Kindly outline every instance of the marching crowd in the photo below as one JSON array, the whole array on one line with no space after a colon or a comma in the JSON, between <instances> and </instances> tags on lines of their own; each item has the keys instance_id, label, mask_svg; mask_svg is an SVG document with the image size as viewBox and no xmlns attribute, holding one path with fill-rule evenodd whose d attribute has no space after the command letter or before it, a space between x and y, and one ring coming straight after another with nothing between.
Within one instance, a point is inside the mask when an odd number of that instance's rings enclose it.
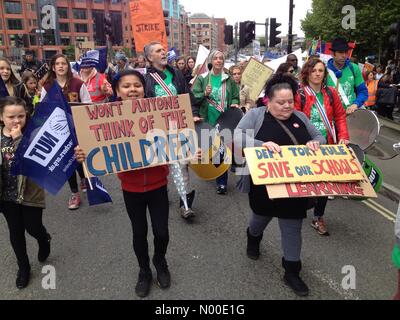
<instances>
[{"instance_id":1,"label":"marching crowd","mask_svg":"<svg viewBox=\"0 0 400 320\"><path fill-rule=\"evenodd\" d=\"M226 69L224 53L213 49L208 58L208 72L200 74L192 57L178 57L172 66L168 63L166 51L159 42L150 42L144 49L144 54L130 60L122 53L115 54L115 65L110 63L105 73L99 73L93 60L83 57L79 73L73 71L66 55L58 54L51 58L47 74L39 79L36 72L42 67L35 61L31 52L27 52L21 71L21 83L17 80L7 59L0 57L0 75L10 96L3 98L0 104L1 136L1 209L9 227L11 245L15 253L18 266L16 286L21 289L28 285L30 277L30 264L26 249L25 230L37 240L39 245L38 260L44 263L50 254L51 236L43 225L44 190L26 177L16 177L10 174L10 165L23 133L23 129L55 81L59 84L67 100L73 108L74 103L95 103L189 93L195 123L205 122L214 128L220 116L230 108L239 109L243 116L236 128L242 132L243 138L233 142L244 149L243 141L248 141L274 152L280 152L280 146L297 144L306 145L312 150L317 150L321 144L348 144L350 140L345 116L361 108L376 110L380 115L393 119L393 110L398 100L397 90L393 84L400 82L398 69L391 61L386 69L379 65L364 76L358 66L350 61L347 55L349 48L346 39L338 38L332 41L332 59L326 64L316 56L310 56L300 69L296 55L290 54L265 85L265 90L256 102L249 98L249 88L240 82L245 63ZM140 268L135 291L140 298L148 295L153 281L147 238L148 229L147 214L148 208L154 239L153 264L157 272L157 282L162 289L170 287L171 277L166 257L169 239L168 165L118 173L128 216L132 224L133 248ZM302 239L301 235L302 225L309 207L306 199L297 198L272 200L265 194L265 187L255 185L248 174L238 178L238 189L249 196L250 218L247 230L247 257L258 260L264 231L274 216L278 218L282 241L282 266L284 270L284 282L299 296L309 295L309 289L300 276ZM185 219L193 219L197 213L193 207L195 192L190 183L189 163L180 163L187 192L188 209L180 198L180 214ZM68 204L70 211L80 208L80 191L86 192L86 181L81 164L77 171L80 178L79 183L75 172L68 180L71 194ZM322 236L330 235L324 215L328 200L327 196L316 199L311 226ZM216 191L220 196L227 193L228 173L224 172L216 181ZM77 162L82 163L86 158L84 151L76 145L75 152ZM255 137L246 136L249 129L255 130ZM201 158L201 150L195 155Z\"/></svg>"}]
</instances>

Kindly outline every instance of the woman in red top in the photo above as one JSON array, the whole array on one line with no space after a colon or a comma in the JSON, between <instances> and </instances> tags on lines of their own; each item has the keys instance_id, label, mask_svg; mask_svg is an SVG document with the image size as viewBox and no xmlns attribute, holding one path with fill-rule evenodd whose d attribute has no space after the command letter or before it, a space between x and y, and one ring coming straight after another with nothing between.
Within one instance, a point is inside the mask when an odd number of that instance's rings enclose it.
<instances>
[{"instance_id":1,"label":"woman in red top","mask_svg":"<svg viewBox=\"0 0 400 320\"><path fill-rule=\"evenodd\" d=\"M346 113L339 96L335 89L326 86L328 72L326 66L320 59L314 58L310 58L303 67L301 73L301 86L295 99L295 108L300 111L304 112L311 122L321 133L327 140L329 144L348 144L349 136L346 119ZM319 234L324 235L329 235L325 222L323 218L328 197L319 197L317 200L314 210L314 216L311 226L316 229ZM329 121L323 121L325 115Z\"/></svg>"},{"instance_id":2,"label":"woman in red top","mask_svg":"<svg viewBox=\"0 0 400 320\"><path fill-rule=\"evenodd\" d=\"M148 250L147 233L148 227L146 213L148 207L154 236L154 250L153 263L157 271L157 275L158 285L163 289L170 287L170 275L165 257L169 240L168 220L169 216L169 205L167 189L169 169L167 165L147 168L120 173L117 175L121 181L125 205L132 225L133 235L133 247L139 264L140 270L138 280L135 289L136 294L141 297L146 297L149 293L152 281L152 273L150 266ZM134 70L124 70L114 79L113 86L114 91L118 98L124 100L144 98L145 79L140 73ZM83 162L86 156L78 145L75 149L75 153L78 161Z\"/></svg>"}]
</instances>

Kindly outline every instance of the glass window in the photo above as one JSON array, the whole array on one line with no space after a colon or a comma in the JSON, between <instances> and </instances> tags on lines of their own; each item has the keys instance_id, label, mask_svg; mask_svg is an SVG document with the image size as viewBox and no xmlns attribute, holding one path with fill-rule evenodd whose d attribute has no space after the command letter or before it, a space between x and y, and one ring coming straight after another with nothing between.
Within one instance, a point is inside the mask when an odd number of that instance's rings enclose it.
<instances>
[{"instance_id":1,"label":"glass window","mask_svg":"<svg viewBox=\"0 0 400 320\"><path fill-rule=\"evenodd\" d=\"M76 19L87 19L87 17L86 10L84 9L73 9L73 18Z\"/></svg>"},{"instance_id":2,"label":"glass window","mask_svg":"<svg viewBox=\"0 0 400 320\"><path fill-rule=\"evenodd\" d=\"M66 19L68 19L68 8L60 7L58 8L57 9L57 13L58 11L59 18Z\"/></svg>"},{"instance_id":3,"label":"glass window","mask_svg":"<svg viewBox=\"0 0 400 320\"><path fill-rule=\"evenodd\" d=\"M80 33L87 33L88 31L87 25L85 24L80 24L76 23L75 26L75 32Z\"/></svg>"},{"instance_id":4,"label":"glass window","mask_svg":"<svg viewBox=\"0 0 400 320\"><path fill-rule=\"evenodd\" d=\"M36 35L29 35L29 38L31 46L37 45L36 39Z\"/></svg>"},{"instance_id":5,"label":"glass window","mask_svg":"<svg viewBox=\"0 0 400 320\"><path fill-rule=\"evenodd\" d=\"M7 14L21 14L22 12L22 6L20 2L5 1L5 10Z\"/></svg>"},{"instance_id":6,"label":"glass window","mask_svg":"<svg viewBox=\"0 0 400 320\"><path fill-rule=\"evenodd\" d=\"M4 45L3 40L3 35L0 35L0 45L3 46Z\"/></svg>"},{"instance_id":7,"label":"glass window","mask_svg":"<svg viewBox=\"0 0 400 320\"><path fill-rule=\"evenodd\" d=\"M63 46L67 46L71 44L70 37L61 37L61 42Z\"/></svg>"},{"instance_id":8,"label":"glass window","mask_svg":"<svg viewBox=\"0 0 400 320\"><path fill-rule=\"evenodd\" d=\"M23 21L20 19L7 19L7 28L10 30L23 30Z\"/></svg>"},{"instance_id":9,"label":"glass window","mask_svg":"<svg viewBox=\"0 0 400 320\"><path fill-rule=\"evenodd\" d=\"M59 23L60 28L60 32L70 32L69 23Z\"/></svg>"}]
</instances>

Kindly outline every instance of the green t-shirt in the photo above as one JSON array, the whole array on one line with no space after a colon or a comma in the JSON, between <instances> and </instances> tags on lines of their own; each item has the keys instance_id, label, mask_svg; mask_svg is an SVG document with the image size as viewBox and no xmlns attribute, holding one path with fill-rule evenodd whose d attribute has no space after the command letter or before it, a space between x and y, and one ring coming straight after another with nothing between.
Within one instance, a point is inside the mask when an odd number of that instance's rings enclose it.
<instances>
[{"instance_id":1,"label":"green t-shirt","mask_svg":"<svg viewBox=\"0 0 400 320\"><path fill-rule=\"evenodd\" d=\"M358 66L352 63L353 71L354 69L354 74L348 65L342 71L342 76L339 81L344 93L348 100L348 104L343 101L339 90L339 96L341 97L342 103L346 110L356 99L356 95L355 88L359 86L360 84L364 83L364 78L363 80L362 74ZM328 77L328 81L327 85L336 88L336 84L329 75Z\"/></svg>"},{"instance_id":2,"label":"green t-shirt","mask_svg":"<svg viewBox=\"0 0 400 320\"><path fill-rule=\"evenodd\" d=\"M311 109L310 118L311 123L315 126L318 131L327 139L327 130L322 120L320 113L314 103ZM318 92L320 93L317 93L317 98L323 107L324 105L324 101L322 92Z\"/></svg>"},{"instance_id":3,"label":"green t-shirt","mask_svg":"<svg viewBox=\"0 0 400 320\"><path fill-rule=\"evenodd\" d=\"M219 105L221 105L222 87L222 74L216 75L211 74L210 79L212 90L211 94L210 94L209 98ZM221 114L221 112L216 109L212 104L209 104L207 117L208 119L208 123L213 126L216 124L217 120ZM224 110L228 109L227 108L227 101L226 92L225 95Z\"/></svg>"},{"instance_id":4,"label":"green t-shirt","mask_svg":"<svg viewBox=\"0 0 400 320\"><path fill-rule=\"evenodd\" d=\"M177 95L177 90L173 83L172 82L173 75L172 74L168 69L166 69L163 71L166 76L166 80L165 78L164 81L171 91L173 95ZM156 84L155 87L155 96L157 97L164 96L168 95L162 87L158 84Z\"/></svg>"}]
</instances>

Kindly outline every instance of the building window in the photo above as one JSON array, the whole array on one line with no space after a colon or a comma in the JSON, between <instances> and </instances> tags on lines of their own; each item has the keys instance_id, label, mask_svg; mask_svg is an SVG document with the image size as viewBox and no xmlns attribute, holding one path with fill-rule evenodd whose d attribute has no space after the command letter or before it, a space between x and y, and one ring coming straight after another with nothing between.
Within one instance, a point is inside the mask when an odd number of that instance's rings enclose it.
<instances>
[{"instance_id":1,"label":"building window","mask_svg":"<svg viewBox=\"0 0 400 320\"><path fill-rule=\"evenodd\" d=\"M30 11L35 12L36 12L36 5L34 4L28 4L29 7L27 8L29 9L30 6Z\"/></svg>"},{"instance_id":2,"label":"building window","mask_svg":"<svg viewBox=\"0 0 400 320\"><path fill-rule=\"evenodd\" d=\"M69 23L59 23L60 31L61 32L70 32Z\"/></svg>"},{"instance_id":3,"label":"building window","mask_svg":"<svg viewBox=\"0 0 400 320\"><path fill-rule=\"evenodd\" d=\"M73 18L75 19L79 19L83 20L87 19L87 17L86 10L84 9L73 9Z\"/></svg>"},{"instance_id":4,"label":"building window","mask_svg":"<svg viewBox=\"0 0 400 320\"><path fill-rule=\"evenodd\" d=\"M10 30L23 30L23 21L20 19L7 19L7 28Z\"/></svg>"},{"instance_id":5,"label":"building window","mask_svg":"<svg viewBox=\"0 0 400 320\"><path fill-rule=\"evenodd\" d=\"M104 3L104 0L94 0L94 3Z\"/></svg>"},{"instance_id":6,"label":"building window","mask_svg":"<svg viewBox=\"0 0 400 320\"><path fill-rule=\"evenodd\" d=\"M70 37L61 37L61 42L63 46L67 46L71 44L71 42Z\"/></svg>"},{"instance_id":7,"label":"building window","mask_svg":"<svg viewBox=\"0 0 400 320\"><path fill-rule=\"evenodd\" d=\"M77 42L84 42L88 41L88 38L87 37L77 36L76 39Z\"/></svg>"},{"instance_id":8,"label":"building window","mask_svg":"<svg viewBox=\"0 0 400 320\"><path fill-rule=\"evenodd\" d=\"M3 46L4 45L3 40L3 35L0 35L0 46Z\"/></svg>"},{"instance_id":9,"label":"building window","mask_svg":"<svg viewBox=\"0 0 400 320\"><path fill-rule=\"evenodd\" d=\"M58 9L57 7L57 12L59 16L59 18L64 19L68 19L68 8L63 7L59 7Z\"/></svg>"},{"instance_id":10,"label":"building window","mask_svg":"<svg viewBox=\"0 0 400 320\"><path fill-rule=\"evenodd\" d=\"M7 14L21 14L22 12L22 6L20 2L5 1L5 10Z\"/></svg>"},{"instance_id":11,"label":"building window","mask_svg":"<svg viewBox=\"0 0 400 320\"><path fill-rule=\"evenodd\" d=\"M80 24L76 23L75 26L75 32L80 33L86 33L88 32L87 25L85 24Z\"/></svg>"},{"instance_id":12,"label":"building window","mask_svg":"<svg viewBox=\"0 0 400 320\"><path fill-rule=\"evenodd\" d=\"M29 37L30 45L33 46L37 45L36 39L36 35L29 35Z\"/></svg>"}]
</instances>

